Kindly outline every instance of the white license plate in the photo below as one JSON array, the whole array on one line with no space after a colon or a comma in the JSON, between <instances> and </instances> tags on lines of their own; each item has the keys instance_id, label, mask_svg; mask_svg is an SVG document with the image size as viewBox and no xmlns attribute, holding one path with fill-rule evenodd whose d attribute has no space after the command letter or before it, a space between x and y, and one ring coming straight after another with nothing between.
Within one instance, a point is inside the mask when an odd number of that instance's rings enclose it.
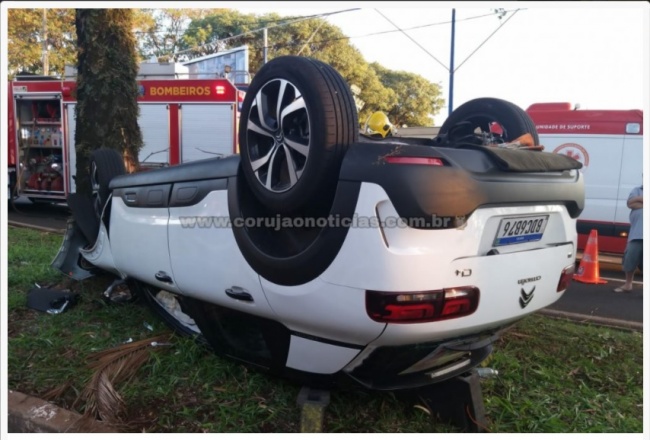
<instances>
[{"instance_id":1,"label":"white license plate","mask_svg":"<svg viewBox=\"0 0 650 440\"><path fill-rule=\"evenodd\" d=\"M522 243L541 240L548 221L549 215L543 216L535 216L515 217L505 218L500 221L499 227L495 238L494 245L499 246Z\"/></svg>"}]
</instances>

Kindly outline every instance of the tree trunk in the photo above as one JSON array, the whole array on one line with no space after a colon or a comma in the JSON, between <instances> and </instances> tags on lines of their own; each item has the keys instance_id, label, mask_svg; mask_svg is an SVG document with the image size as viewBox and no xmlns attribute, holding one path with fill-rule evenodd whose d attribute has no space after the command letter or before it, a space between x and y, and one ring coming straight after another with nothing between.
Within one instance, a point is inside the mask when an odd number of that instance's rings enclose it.
<instances>
[{"instance_id":1,"label":"tree trunk","mask_svg":"<svg viewBox=\"0 0 650 440\"><path fill-rule=\"evenodd\" d=\"M141 132L138 123L139 108L137 103L138 91L137 77L138 67L135 38L132 31L132 11L128 9L77 9L75 19L78 44L78 62L75 146L76 152L76 189L78 193L90 194L91 190L89 170L90 155L93 150L103 147L117 149L125 159L125 166L130 173L138 169L138 153L143 144Z\"/></svg>"}]
</instances>

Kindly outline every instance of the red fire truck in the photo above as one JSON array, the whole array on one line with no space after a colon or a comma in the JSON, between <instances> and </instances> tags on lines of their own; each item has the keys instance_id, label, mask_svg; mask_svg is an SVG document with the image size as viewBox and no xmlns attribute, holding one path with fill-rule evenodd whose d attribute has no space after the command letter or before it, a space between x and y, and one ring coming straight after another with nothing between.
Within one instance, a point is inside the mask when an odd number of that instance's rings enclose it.
<instances>
[{"instance_id":1,"label":"red fire truck","mask_svg":"<svg viewBox=\"0 0 650 440\"><path fill-rule=\"evenodd\" d=\"M237 152L237 133L239 110L244 94L228 79L143 79L138 81L140 114L138 120L144 143L139 155L141 166L148 168L167 166ZM46 77L31 77L27 76L8 83L8 153L9 197L25 196L33 200L64 201L68 194L75 191L75 97L76 82Z\"/></svg>"},{"instance_id":2,"label":"red fire truck","mask_svg":"<svg viewBox=\"0 0 650 440\"><path fill-rule=\"evenodd\" d=\"M527 112L535 124L542 144L546 151L568 155L582 162L585 182L585 209L578 220L579 248L583 249L590 231L595 228L598 232L599 251L620 254L624 252L629 228L629 216L630 210L627 206L627 199L632 189L642 184L643 160L643 112L639 110L578 110L569 103L539 103L529 106Z\"/></svg>"}]
</instances>

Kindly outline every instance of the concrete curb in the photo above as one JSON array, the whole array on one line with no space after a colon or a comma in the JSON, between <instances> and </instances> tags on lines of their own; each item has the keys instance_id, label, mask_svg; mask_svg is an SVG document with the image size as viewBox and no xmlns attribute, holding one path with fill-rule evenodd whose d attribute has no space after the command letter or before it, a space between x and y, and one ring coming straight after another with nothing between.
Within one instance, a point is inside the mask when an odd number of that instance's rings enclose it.
<instances>
[{"instance_id":1,"label":"concrete curb","mask_svg":"<svg viewBox=\"0 0 650 440\"><path fill-rule=\"evenodd\" d=\"M612 327L622 329L638 331L643 331L643 323L641 322L629 321L617 319L582 314L567 312L551 309L541 309L539 313L550 317L566 319L580 323L591 323L603 326Z\"/></svg>"},{"instance_id":2,"label":"concrete curb","mask_svg":"<svg viewBox=\"0 0 650 440\"><path fill-rule=\"evenodd\" d=\"M9 226L32 229L37 230L42 232L46 232L59 234L63 234L66 232L65 229L58 229L43 227L26 223L9 220L8 223Z\"/></svg>"},{"instance_id":3,"label":"concrete curb","mask_svg":"<svg viewBox=\"0 0 650 440\"><path fill-rule=\"evenodd\" d=\"M8 395L8 433L51 433L80 432L75 429L75 424L78 423L82 416L80 414L58 407L44 400L15 391L9 390ZM98 421L91 421L85 426L89 428L83 432L105 433L116 432Z\"/></svg>"}]
</instances>

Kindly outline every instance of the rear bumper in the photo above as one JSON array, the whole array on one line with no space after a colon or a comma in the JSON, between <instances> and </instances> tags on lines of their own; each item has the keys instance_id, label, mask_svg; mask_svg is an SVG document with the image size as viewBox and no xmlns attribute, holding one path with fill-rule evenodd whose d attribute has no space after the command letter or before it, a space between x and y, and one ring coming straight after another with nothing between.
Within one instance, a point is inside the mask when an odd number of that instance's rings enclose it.
<instances>
[{"instance_id":1,"label":"rear bumper","mask_svg":"<svg viewBox=\"0 0 650 440\"><path fill-rule=\"evenodd\" d=\"M538 172L518 172L502 170L486 151L472 149L448 148L389 143L351 145L343 161L340 177L341 181L362 182L379 185L385 191L400 217L408 219L437 217L466 218L480 207L493 206L556 204L565 206L571 218L577 218L584 208L584 178L578 170ZM396 156L438 158L444 166L390 164L386 158ZM424 226L420 229L436 229L453 228L459 225L458 221L444 226L433 224ZM534 152L522 153L541 160L545 156Z\"/></svg>"},{"instance_id":2,"label":"rear bumper","mask_svg":"<svg viewBox=\"0 0 650 440\"><path fill-rule=\"evenodd\" d=\"M375 347L368 347L351 363L344 369L345 373L366 388L382 390L400 390L420 387L450 379L474 368L490 355L493 348L492 343L498 336L498 330L475 335L458 340L434 342L395 347L391 346Z\"/></svg>"}]
</instances>

